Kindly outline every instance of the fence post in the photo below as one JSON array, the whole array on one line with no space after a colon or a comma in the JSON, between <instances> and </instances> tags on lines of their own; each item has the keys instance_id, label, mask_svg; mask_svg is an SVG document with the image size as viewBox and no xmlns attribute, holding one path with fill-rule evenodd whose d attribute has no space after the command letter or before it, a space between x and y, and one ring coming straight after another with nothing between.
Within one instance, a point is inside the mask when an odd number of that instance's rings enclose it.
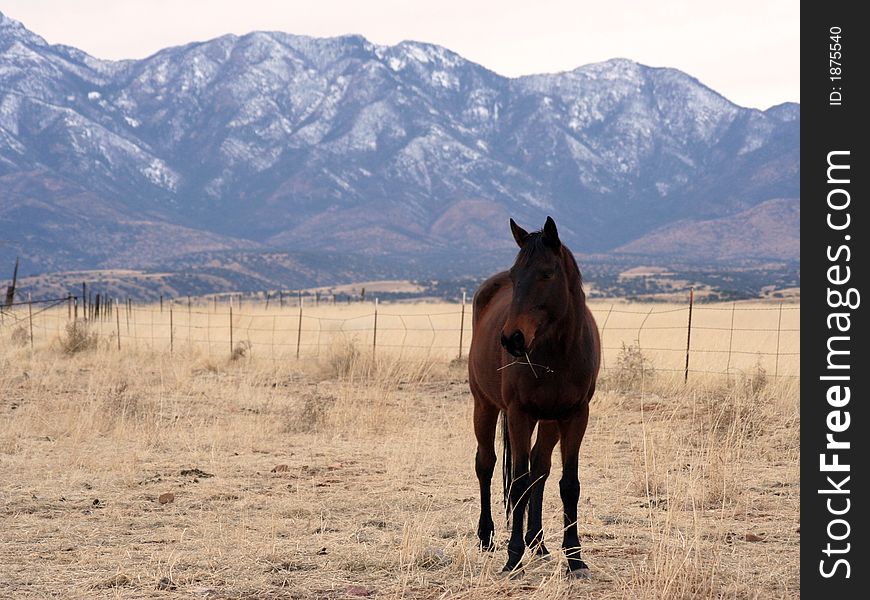
<instances>
[{"instance_id":1,"label":"fence post","mask_svg":"<svg viewBox=\"0 0 870 600\"><path fill-rule=\"evenodd\" d=\"M170 327L170 354L173 354L174 350L174 331L173 308L173 302L174 301L170 300L169 305Z\"/></svg>"},{"instance_id":2,"label":"fence post","mask_svg":"<svg viewBox=\"0 0 870 600\"><path fill-rule=\"evenodd\" d=\"M301 335L301 331L303 311L303 300L301 290L299 293L299 311L297 333L296 355L297 361L300 357Z\"/></svg>"},{"instance_id":3,"label":"fence post","mask_svg":"<svg viewBox=\"0 0 870 600\"><path fill-rule=\"evenodd\" d=\"M72 316L72 295L68 293L67 301L68 307L68 321L71 320Z\"/></svg>"},{"instance_id":4,"label":"fence post","mask_svg":"<svg viewBox=\"0 0 870 600\"><path fill-rule=\"evenodd\" d=\"M33 322L32 303L32 299L31 294L32 293L28 292L28 302L29 320L30 342L31 349L32 351L34 346L33 331Z\"/></svg>"},{"instance_id":5,"label":"fence post","mask_svg":"<svg viewBox=\"0 0 870 600\"><path fill-rule=\"evenodd\" d=\"M160 294L160 311L162 314L163 310L163 294Z\"/></svg>"},{"instance_id":6,"label":"fence post","mask_svg":"<svg viewBox=\"0 0 870 600\"><path fill-rule=\"evenodd\" d=\"M601 356L602 366L602 370L606 370L606 362L605 358L606 350L604 333L605 335L606 326L613 310L614 305L615 304L611 303L604 321L601 328L600 335Z\"/></svg>"},{"instance_id":7,"label":"fence post","mask_svg":"<svg viewBox=\"0 0 870 600\"><path fill-rule=\"evenodd\" d=\"M229 331L231 356L232 356L234 347L233 342L233 320L232 307L232 303L230 300L229 313Z\"/></svg>"},{"instance_id":8,"label":"fence post","mask_svg":"<svg viewBox=\"0 0 870 600\"><path fill-rule=\"evenodd\" d=\"M729 341L727 362L726 369L726 376L730 371L730 364L732 357L732 347L734 326L734 322L736 302L732 302L731 320L730 324L729 333Z\"/></svg>"},{"instance_id":9,"label":"fence post","mask_svg":"<svg viewBox=\"0 0 870 600\"><path fill-rule=\"evenodd\" d=\"M783 300L779 304L778 322L777 331L776 346L775 367L774 380L778 379L778 367L780 348L780 343L781 325L783 305Z\"/></svg>"},{"instance_id":10,"label":"fence post","mask_svg":"<svg viewBox=\"0 0 870 600\"><path fill-rule=\"evenodd\" d=\"M83 318L86 322L88 317L87 313L88 305L87 287L85 282L82 282L82 306Z\"/></svg>"},{"instance_id":11,"label":"fence post","mask_svg":"<svg viewBox=\"0 0 870 600\"><path fill-rule=\"evenodd\" d=\"M373 340L373 358L375 357L376 353L377 330L378 312L378 299L376 296L375 300L374 317Z\"/></svg>"},{"instance_id":12,"label":"fence post","mask_svg":"<svg viewBox=\"0 0 870 600\"><path fill-rule=\"evenodd\" d=\"M73 322L77 321L78 319L78 298L74 297L73 302Z\"/></svg>"},{"instance_id":13,"label":"fence post","mask_svg":"<svg viewBox=\"0 0 870 600\"><path fill-rule=\"evenodd\" d=\"M118 351L121 352L121 345L120 322L120 316L118 300L116 298L115 305L116 320L117 336L117 343ZM129 320L128 322L128 330L129 328Z\"/></svg>"},{"instance_id":14,"label":"fence post","mask_svg":"<svg viewBox=\"0 0 870 600\"><path fill-rule=\"evenodd\" d=\"M270 295L269 291L264 291L265 299L265 310L268 310L269 306Z\"/></svg>"},{"instance_id":15,"label":"fence post","mask_svg":"<svg viewBox=\"0 0 870 600\"><path fill-rule=\"evenodd\" d=\"M460 326L459 345L459 351L458 358L462 359L463 345L464 323L465 317L466 297L466 293L467 292L463 291L462 299L461 312Z\"/></svg>"},{"instance_id":16,"label":"fence post","mask_svg":"<svg viewBox=\"0 0 870 600\"><path fill-rule=\"evenodd\" d=\"M694 288L690 287L690 299L688 316L687 333L686 356L684 379L684 383L687 383L689 371L689 361L690 351L691 331L692 318L693 304L693 296Z\"/></svg>"}]
</instances>

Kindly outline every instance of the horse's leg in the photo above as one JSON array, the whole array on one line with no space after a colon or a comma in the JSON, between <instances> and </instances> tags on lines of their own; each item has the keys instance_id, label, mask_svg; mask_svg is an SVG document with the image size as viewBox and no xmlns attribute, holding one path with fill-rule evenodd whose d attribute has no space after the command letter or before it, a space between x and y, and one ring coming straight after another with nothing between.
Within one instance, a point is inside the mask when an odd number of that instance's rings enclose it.
<instances>
[{"instance_id":1,"label":"horse's leg","mask_svg":"<svg viewBox=\"0 0 870 600\"><path fill-rule=\"evenodd\" d=\"M512 480L510 488L510 501L512 513L512 527L510 539L508 545L508 560L503 570L507 572L513 571L519 567L525 548L525 542L523 534L524 515L529 499L530 484L529 467L529 461L531 437L535 422L531 417L520 409L513 410L509 407L507 415L509 436L512 459Z\"/></svg>"},{"instance_id":2,"label":"horse's leg","mask_svg":"<svg viewBox=\"0 0 870 600\"><path fill-rule=\"evenodd\" d=\"M580 492L579 475L579 449L588 423L589 411L588 402L581 411L568 419L559 421L563 474L560 484L560 495L563 503L564 519L564 536L562 545L568 560L568 574L581 577L588 577L588 568L581 556L581 546L577 529L577 510Z\"/></svg>"},{"instance_id":3,"label":"horse's leg","mask_svg":"<svg viewBox=\"0 0 870 600\"><path fill-rule=\"evenodd\" d=\"M474 416L474 428L477 441L477 450L475 458L475 471L479 482L481 507L477 533L482 549L490 551L494 550L494 525L491 512L491 481L496 461L495 444L495 435L499 410L494 406L475 393Z\"/></svg>"},{"instance_id":4,"label":"horse's leg","mask_svg":"<svg viewBox=\"0 0 870 600\"><path fill-rule=\"evenodd\" d=\"M525 539L527 547L536 548L536 553L541 556L548 556L549 552L543 542L542 517L542 508L545 483L550 473L552 452L559 438L558 423L548 421L546 422L539 422L536 442L531 452L531 489L529 501L528 525Z\"/></svg>"}]
</instances>

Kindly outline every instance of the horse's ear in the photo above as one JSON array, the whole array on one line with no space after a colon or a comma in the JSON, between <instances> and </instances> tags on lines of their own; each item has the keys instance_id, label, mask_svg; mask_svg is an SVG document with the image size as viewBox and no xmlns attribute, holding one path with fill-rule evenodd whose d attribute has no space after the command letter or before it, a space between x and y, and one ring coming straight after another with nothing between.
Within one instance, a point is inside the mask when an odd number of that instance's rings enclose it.
<instances>
[{"instance_id":1,"label":"horse's ear","mask_svg":"<svg viewBox=\"0 0 870 600\"><path fill-rule=\"evenodd\" d=\"M522 248L528 236L528 232L522 228L511 218L510 223L511 230L514 238L519 247Z\"/></svg>"},{"instance_id":2,"label":"horse's ear","mask_svg":"<svg viewBox=\"0 0 870 600\"><path fill-rule=\"evenodd\" d=\"M555 222L550 216L548 216L543 229L543 241L546 246L556 250L560 248L561 244Z\"/></svg>"}]
</instances>

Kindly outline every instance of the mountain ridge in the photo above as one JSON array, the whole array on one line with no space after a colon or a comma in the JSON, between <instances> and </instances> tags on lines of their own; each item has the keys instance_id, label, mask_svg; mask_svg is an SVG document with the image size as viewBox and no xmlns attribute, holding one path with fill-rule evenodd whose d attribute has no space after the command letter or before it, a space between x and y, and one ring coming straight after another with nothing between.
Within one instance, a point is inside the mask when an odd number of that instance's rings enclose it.
<instances>
[{"instance_id":1,"label":"mountain ridge","mask_svg":"<svg viewBox=\"0 0 870 600\"><path fill-rule=\"evenodd\" d=\"M246 250L326 251L375 256L413 255L425 271L427 257L450 252L511 251L503 220L510 215L533 227L553 213L568 244L578 252L615 252L676 222L691 237L691 223L732 223L728 218L778 198L799 198L799 105L786 102L763 111L740 107L688 74L666 67L648 67L626 59L613 59L558 73L504 77L443 47L412 40L381 47L356 34L327 39L263 31L168 47L140 60L105 61L71 47L52 45L0 12L0 183L0 240L0 256L21 253L27 270L115 268L132 259L141 268L157 268L168 260L201 251ZM763 246L750 239L733 245L746 260ZM92 249L67 231L77 228L95 239ZM133 247L113 254L107 244L124 239ZM793 248L796 231L783 232L783 248ZM113 218L88 214L88 202ZM698 259L721 261L715 251ZM777 241L765 240L766 253Z\"/></svg>"}]
</instances>

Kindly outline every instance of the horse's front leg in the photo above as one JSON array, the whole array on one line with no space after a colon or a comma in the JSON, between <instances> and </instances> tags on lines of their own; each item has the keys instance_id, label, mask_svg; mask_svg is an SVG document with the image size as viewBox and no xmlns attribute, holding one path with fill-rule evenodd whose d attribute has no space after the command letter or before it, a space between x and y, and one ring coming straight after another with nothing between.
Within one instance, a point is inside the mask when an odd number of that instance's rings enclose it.
<instances>
[{"instance_id":1,"label":"horse's front leg","mask_svg":"<svg viewBox=\"0 0 870 600\"><path fill-rule=\"evenodd\" d=\"M559 422L563 475L560 481L560 495L563 503L564 519L564 527L563 546L568 562L568 574L576 577L585 578L589 576L588 567L581 557L581 547L577 527L577 511L580 492L579 474L579 449L588 423L589 411L588 402L581 411L569 418Z\"/></svg>"},{"instance_id":2,"label":"horse's front leg","mask_svg":"<svg viewBox=\"0 0 870 600\"><path fill-rule=\"evenodd\" d=\"M552 452L559 439L558 423L550 421L543 421L538 423L538 432L536 442L531 452L531 469L530 474L531 486L528 510L528 521L525 541L528 548L534 548L539 556L547 557L549 553L543 541L542 516L542 508L545 483L550 473Z\"/></svg>"},{"instance_id":3,"label":"horse's front leg","mask_svg":"<svg viewBox=\"0 0 870 600\"><path fill-rule=\"evenodd\" d=\"M514 405L507 411L507 420L512 460L512 479L509 498L512 515L512 526L510 539L508 545L508 560L502 571L509 572L519 569L525 548L524 531L524 515L529 499L530 486L529 465L531 437L535 422L530 416Z\"/></svg>"},{"instance_id":4,"label":"horse's front leg","mask_svg":"<svg viewBox=\"0 0 870 600\"><path fill-rule=\"evenodd\" d=\"M475 459L475 471L479 482L481 506L477 532L481 549L490 551L494 549L494 525L491 512L491 481L496 461L495 446L495 435L499 410L475 394L474 421L474 429L478 444Z\"/></svg>"}]
</instances>

